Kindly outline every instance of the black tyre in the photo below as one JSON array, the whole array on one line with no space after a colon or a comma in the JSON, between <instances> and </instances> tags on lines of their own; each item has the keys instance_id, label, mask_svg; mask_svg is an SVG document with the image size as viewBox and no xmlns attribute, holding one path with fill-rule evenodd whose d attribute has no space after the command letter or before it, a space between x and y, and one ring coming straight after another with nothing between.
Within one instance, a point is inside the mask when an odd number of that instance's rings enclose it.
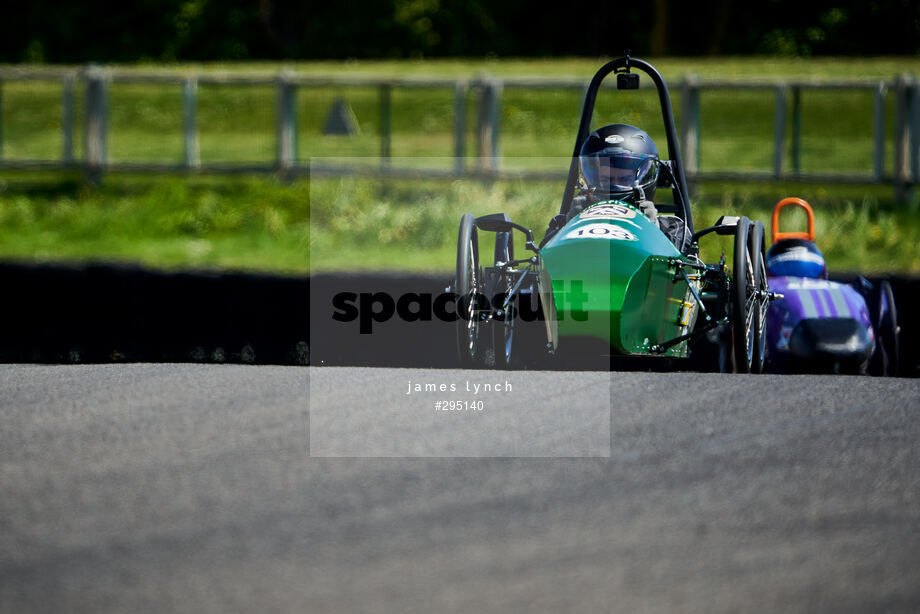
<instances>
[{"instance_id":1,"label":"black tyre","mask_svg":"<svg viewBox=\"0 0 920 614\"><path fill-rule=\"evenodd\" d=\"M515 308L512 301L507 311L501 310L496 305L491 324L492 344L495 367L502 369L513 368L512 352L514 347L516 317ZM513 236L511 232L500 232L496 234L494 257L496 266L500 263L505 263L513 259ZM515 282L513 275L502 272L495 286L497 295L504 295L502 299L510 294Z\"/></svg>"},{"instance_id":2,"label":"black tyre","mask_svg":"<svg viewBox=\"0 0 920 614\"><path fill-rule=\"evenodd\" d=\"M881 281L878 286L873 297L873 304L870 309L873 314L873 326L876 337L876 349L870 361L869 372L874 375L891 376L897 376L899 372L899 328L897 318L897 312L891 287L889 281Z\"/></svg>"},{"instance_id":3,"label":"black tyre","mask_svg":"<svg viewBox=\"0 0 920 614\"><path fill-rule=\"evenodd\" d=\"M764 226L762 222L757 221L750 224L749 235L749 251L753 272L754 289L758 292L754 305L755 310L754 323L754 339L755 345L751 365L751 373L762 373L764 369L766 349L766 320L769 302L766 296L768 292L768 283L765 265L766 255Z\"/></svg>"},{"instance_id":4,"label":"black tyre","mask_svg":"<svg viewBox=\"0 0 920 614\"><path fill-rule=\"evenodd\" d=\"M738 222L734 239L733 275L731 292L733 349L735 370L738 373L750 373L753 367L755 350L757 346L757 333L755 323L757 319L757 299L755 273L749 238L752 231L752 225L748 217L741 217Z\"/></svg>"},{"instance_id":5,"label":"black tyre","mask_svg":"<svg viewBox=\"0 0 920 614\"><path fill-rule=\"evenodd\" d=\"M478 236L474 217L468 213L461 218L458 239L457 262L454 289L457 295L456 309L458 316L456 324L458 355L462 368L472 368L482 363L482 345L480 341L481 321L480 301L481 279L478 250Z\"/></svg>"}]
</instances>

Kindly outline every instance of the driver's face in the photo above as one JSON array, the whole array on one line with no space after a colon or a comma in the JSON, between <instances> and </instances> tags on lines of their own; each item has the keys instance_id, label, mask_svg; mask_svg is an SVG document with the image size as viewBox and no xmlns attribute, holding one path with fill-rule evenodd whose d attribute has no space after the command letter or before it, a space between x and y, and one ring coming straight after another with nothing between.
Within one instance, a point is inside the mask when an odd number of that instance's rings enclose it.
<instances>
[{"instance_id":1,"label":"driver's face","mask_svg":"<svg viewBox=\"0 0 920 614\"><path fill-rule=\"evenodd\" d=\"M610 186L633 186L636 182L636 171L631 169L626 169L614 167L608 164L601 164L599 169L599 181L601 185L605 187Z\"/></svg>"}]
</instances>

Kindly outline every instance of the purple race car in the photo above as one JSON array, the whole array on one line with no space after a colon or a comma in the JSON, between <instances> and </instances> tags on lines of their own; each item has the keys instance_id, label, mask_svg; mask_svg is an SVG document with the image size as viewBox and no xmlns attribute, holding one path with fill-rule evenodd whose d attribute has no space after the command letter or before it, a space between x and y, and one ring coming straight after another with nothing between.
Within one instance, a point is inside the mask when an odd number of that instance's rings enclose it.
<instances>
[{"instance_id":1,"label":"purple race car","mask_svg":"<svg viewBox=\"0 0 920 614\"><path fill-rule=\"evenodd\" d=\"M772 372L816 372L869 373L877 375L896 375L898 368L898 330L896 310L890 285L886 280L874 285L861 276L850 284L828 281L825 261L814 242L814 214L808 203L798 198L785 198L775 206L772 221L772 246L766 256L766 268L770 289L785 297L771 302L766 318L766 347L765 370ZM808 217L808 232L778 232L779 212L789 204L804 208Z\"/></svg>"}]
</instances>

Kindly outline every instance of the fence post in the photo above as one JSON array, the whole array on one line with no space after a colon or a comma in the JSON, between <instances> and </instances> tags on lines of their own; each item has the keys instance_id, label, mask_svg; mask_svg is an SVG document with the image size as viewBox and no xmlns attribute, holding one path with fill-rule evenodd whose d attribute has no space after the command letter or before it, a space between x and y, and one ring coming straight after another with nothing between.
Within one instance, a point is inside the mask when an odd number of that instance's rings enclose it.
<instances>
[{"instance_id":1,"label":"fence post","mask_svg":"<svg viewBox=\"0 0 920 614\"><path fill-rule=\"evenodd\" d=\"M885 100L886 86L884 82L879 82L875 89L874 96L874 120L873 124L874 146L874 174L876 181L881 182L884 176L885 128L885 113L884 108Z\"/></svg>"},{"instance_id":2,"label":"fence post","mask_svg":"<svg viewBox=\"0 0 920 614\"><path fill-rule=\"evenodd\" d=\"M391 164L392 113L392 87L390 83L381 84L379 91L380 113L380 153L381 159L380 164L381 168L389 168Z\"/></svg>"},{"instance_id":3,"label":"fence post","mask_svg":"<svg viewBox=\"0 0 920 614\"><path fill-rule=\"evenodd\" d=\"M797 174L801 173L801 131L802 127L801 108L801 88L795 85L792 89L792 165L793 173Z\"/></svg>"},{"instance_id":4,"label":"fence post","mask_svg":"<svg viewBox=\"0 0 920 614\"><path fill-rule=\"evenodd\" d=\"M695 75L687 75L682 83L681 108L681 150L684 154L684 162L685 172L692 177L699 171L699 137L700 123L699 90L697 84L697 79Z\"/></svg>"},{"instance_id":5,"label":"fence post","mask_svg":"<svg viewBox=\"0 0 920 614\"><path fill-rule=\"evenodd\" d=\"M185 165L187 169L196 169L200 167L200 151L197 124L197 113L198 81L196 77L189 77L184 80L182 93L183 105L184 153Z\"/></svg>"},{"instance_id":6,"label":"fence post","mask_svg":"<svg viewBox=\"0 0 920 614\"><path fill-rule=\"evenodd\" d=\"M455 125L454 169L455 173L459 176L463 174L465 169L465 133L466 105L467 87L466 83L458 81L455 86L454 101Z\"/></svg>"},{"instance_id":7,"label":"fence post","mask_svg":"<svg viewBox=\"0 0 920 614\"><path fill-rule=\"evenodd\" d=\"M485 163L486 151L490 149L488 124L489 114L488 115L490 89L486 80L481 78L476 84L476 152L477 160L476 167L479 172L485 169Z\"/></svg>"},{"instance_id":8,"label":"fence post","mask_svg":"<svg viewBox=\"0 0 920 614\"><path fill-rule=\"evenodd\" d=\"M775 103L774 136L774 155L773 174L775 179L781 179L783 175L784 143L786 127L786 94L787 86L783 84L776 87L775 94L776 98Z\"/></svg>"},{"instance_id":9,"label":"fence post","mask_svg":"<svg viewBox=\"0 0 920 614\"><path fill-rule=\"evenodd\" d=\"M73 96L74 88L74 79L73 75L66 75L62 81L62 121L61 125L62 135L62 150L61 157L63 162L68 165L73 163L73 120L74 100Z\"/></svg>"},{"instance_id":10,"label":"fence post","mask_svg":"<svg viewBox=\"0 0 920 614\"><path fill-rule=\"evenodd\" d=\"M278 78L278 116L277 139L277 163L279 176L283 181L290 178L297 155L296 99L296 87L291 78L290 71L282 70Z\"/></svg>"},{"instance_id":11,"label":"fence post","mask_svg":"<svg viewBox=\"0 0 920 614\"><path fill-rule=\"evenodd\" d=\"M0 160L4 159L3 158L3 79L0 79Z\"/></svg>"},{"instance_id":12,"label":"fence post","mask_svg":"<svg viewBox=\"0 0 920 614\"><path fill-rule=\"evenodd\" d=\"M903 202L907 195L907 183L909 164L908 96L909 86L907 79L904 75L898 75L895 84L896 111L895 116L895 143L893 180L896 200Z\"/></svg>"},{"instance_id":13,"label":"fence post","mask_svg":"<svg viewBox=\"0 0 920 614\"><path fill-rule=\"evenodd\" d=\"M85 151L84 158L87 180L98 185L101 181L103 168L107 160L107 115L106 92L106 76L104 70L96 64L90 64L86 69L85 75L86 81L86 110L84 147Z\"/></svg>"},{"instance_id":14,"label":"fence post","mask_svg":"<svg viewBox=\"0 0 920 614\"><path fill-rule=\"evenodd\" d=\"M3 157L3 124L2 120L3 114L3 103L2 105L3 97L3 82L0 78L0 159L4 158Z\"/></svg>"},{"instance_id":15,"label":"fence post","mask_svg":"<svg viewBox=\"0 0 920 614\"><path fill-rule=\"evenodd\" d=\"M491 80L490 87L489 122L490 126L490 152L491 170L497 173L500 169L500 145L501 123L501 101L503 86L503 82L496 80Z\"/></svg>"},{"instance_id":16,"label":"fence post","mask_svg":"<svg viewBox=\"0 0 920 614\"><path fill-rule=\"evenodd\" d=\"M916 186L920 181L920 83L914 79L908 94L909 134L910 182Z\"/></svg>"}]
</instances>

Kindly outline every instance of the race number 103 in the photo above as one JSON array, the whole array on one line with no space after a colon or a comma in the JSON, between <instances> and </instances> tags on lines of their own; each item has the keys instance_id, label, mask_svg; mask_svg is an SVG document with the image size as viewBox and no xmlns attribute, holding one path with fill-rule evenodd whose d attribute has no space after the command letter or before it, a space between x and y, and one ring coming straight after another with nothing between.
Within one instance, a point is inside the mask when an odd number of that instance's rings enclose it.
<instances>
[{"instance_id":1,"label":"race number 103","mask_svg":"<svg viewBox=\"0 0 920 614\"><path fill-rule=\"evenodd\" d=\"M484 400L447 400L443 401L439 400L435 402L435 411L483 411L484 407Z\"/></svg>"}]
</instances>

